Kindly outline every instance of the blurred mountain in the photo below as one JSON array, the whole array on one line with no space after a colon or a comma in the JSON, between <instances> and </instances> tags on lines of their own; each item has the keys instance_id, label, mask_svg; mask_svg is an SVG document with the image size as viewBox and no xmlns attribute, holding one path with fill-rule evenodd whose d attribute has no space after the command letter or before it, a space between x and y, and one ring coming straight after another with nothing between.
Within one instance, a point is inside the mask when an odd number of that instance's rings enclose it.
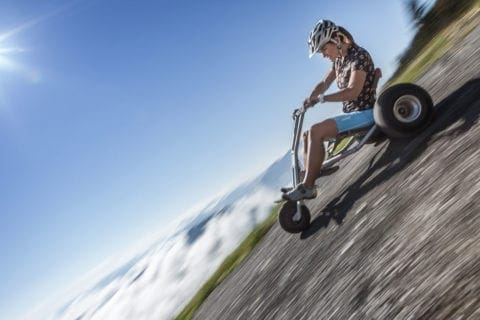
<instances>
[{"instance_id":1,"label":"blurred mountain","mask_svg":"<svg viewBox=\"0 0 480 320\"><path fill-rule=\"evenodd\" d=\"M110 267L110 271L96 277L97 281L87 284L73 296L67 297L54 308L54 312L46 312L48 316L31 315L31 319L171 319L216 269L223 260L244 238L256 225L267 217L273 206L273 201L279 197L279 188L289 184L290 166L290 153L288 152L255 178L242 184L212 201L180 223L177 228L127 259L120 265Z\"/></svg>"},{"instance_id":2,"label":"blurred mountain","mask_svg":"<svg viewBox=\"0 0 480 320\"><path fill-rule=\"evenodd\" d=\"M277 193L281 187L289 184L290 174L290 152L287 152L284 156L277 160L272 164L262 173L252 180L244 183L234 189L223 196L213 201L200 211L191 222L178 232L187 232L189 243L193 243L203 232L205 227L212 218L229 213L232 208L232 204L255 193L260 187Z\"/></svg>"}]
</instances>

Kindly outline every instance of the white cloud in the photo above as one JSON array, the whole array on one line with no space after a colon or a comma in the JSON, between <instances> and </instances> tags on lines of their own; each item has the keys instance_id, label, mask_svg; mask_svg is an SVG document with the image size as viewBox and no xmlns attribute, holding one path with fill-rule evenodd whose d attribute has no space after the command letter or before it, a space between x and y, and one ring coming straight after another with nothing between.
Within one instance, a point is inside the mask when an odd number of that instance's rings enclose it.
<instances>
[{"instance_id":1,"label":"white cloud","mask_svg":"<svg viewBox=\"0 0 480 320\"><path fill-rule=\"evenodd\" d=\"M267 189L261 189L233 204L228 212L214 217L208 222L202 235L197 238L195 242L189 244L186 232L152 247L129 268L127 272L120 273L109 281L94 289L82 289L75 300L60 313L56 314L50 311L50 316L39 318L58 319L73 319L82 316L86 319L113 319L117 320L126 319L172 319L214 271L228 254L234 249L252 228L256 224L267 216L272 206L276 193ZM97 279L103 278L97 275Z\"/></svg>"}]
</instances>

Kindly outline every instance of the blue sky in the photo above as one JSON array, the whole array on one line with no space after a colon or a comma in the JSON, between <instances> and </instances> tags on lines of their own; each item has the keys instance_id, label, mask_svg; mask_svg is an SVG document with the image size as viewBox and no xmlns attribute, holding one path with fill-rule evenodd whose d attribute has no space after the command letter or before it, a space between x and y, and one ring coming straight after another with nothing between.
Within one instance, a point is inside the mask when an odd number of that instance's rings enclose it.
<instances>
[{"instance_id":1,"label":"blue sky","mask_svg":"<svg viewBox=\"0 0 480 320\"><path fill-rule=\"evenodd\" d=\"M11 318L29 310L43 299L62 290L105 259L149 234L155 233L192 206L259 172L289 149L291 131L290 111L304 99L329 68L330 63L318 56L308 60L307 34L319 18L328 18L349 29L359 44L367 49L388 77L395 68L395 59L407 45L412 33L401 1L220 1L118 1L96 0L72 1L1 1L0 3L0 253L3 261L0 267L0 313ZM323 105L309 112L306 125L339 112L339 105Z\"/></svg>"}]
</instances>

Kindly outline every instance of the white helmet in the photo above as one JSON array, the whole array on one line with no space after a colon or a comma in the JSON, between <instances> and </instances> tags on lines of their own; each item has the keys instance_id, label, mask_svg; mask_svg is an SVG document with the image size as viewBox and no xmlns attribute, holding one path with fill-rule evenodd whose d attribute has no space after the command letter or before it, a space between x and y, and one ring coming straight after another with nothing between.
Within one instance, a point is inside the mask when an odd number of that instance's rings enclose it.
<instances>
[{"instance_id":1,"label":"white helmet","mask_svg":"<svg viewBox=\"0 0 480 320\"><path fill-rule=\"evenodd\" d=\"M308 41L309 49L309 58L311 58L323 45L332 40L332 34L340 29L331 21L327 20L319 20L312 31L310 32Z\"/></svg>"}]
</instances>

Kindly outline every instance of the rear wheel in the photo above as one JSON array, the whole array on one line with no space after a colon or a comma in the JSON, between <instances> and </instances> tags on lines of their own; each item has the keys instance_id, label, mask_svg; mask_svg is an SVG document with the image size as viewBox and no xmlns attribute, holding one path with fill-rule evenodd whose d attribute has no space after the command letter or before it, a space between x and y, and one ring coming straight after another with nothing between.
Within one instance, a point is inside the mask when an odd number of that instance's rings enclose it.
<instances>
[{"instance_id":1,"label":"rear wheel","mask_svg":"<svg viewBox=\"0 0 480 320\"><path fill-rule=\"evenodd\" d=\"M428 125L433 115L433 102L428 92L419 86L411 83L403 83L391 87L381 93L374 108L374 118L377 125L384 133L393 138L399 138L408 137L416 134Z\"/></svg>"},{"instance_id":2,"label":"rear wheel","mask_svg":"<svg viewBox=\"0 0 480 320\"><path fill-rule=\"evenodd\" d=\"M308 209L305 205L302 205L299 220L294 220L297 210L297 203L292 201L288 201L283 204L279 212L278 218L281 228L290 233L297 233L301 232L305 230L309 227L310 223L310 213Z\"/></svg>"}]
</instances>

